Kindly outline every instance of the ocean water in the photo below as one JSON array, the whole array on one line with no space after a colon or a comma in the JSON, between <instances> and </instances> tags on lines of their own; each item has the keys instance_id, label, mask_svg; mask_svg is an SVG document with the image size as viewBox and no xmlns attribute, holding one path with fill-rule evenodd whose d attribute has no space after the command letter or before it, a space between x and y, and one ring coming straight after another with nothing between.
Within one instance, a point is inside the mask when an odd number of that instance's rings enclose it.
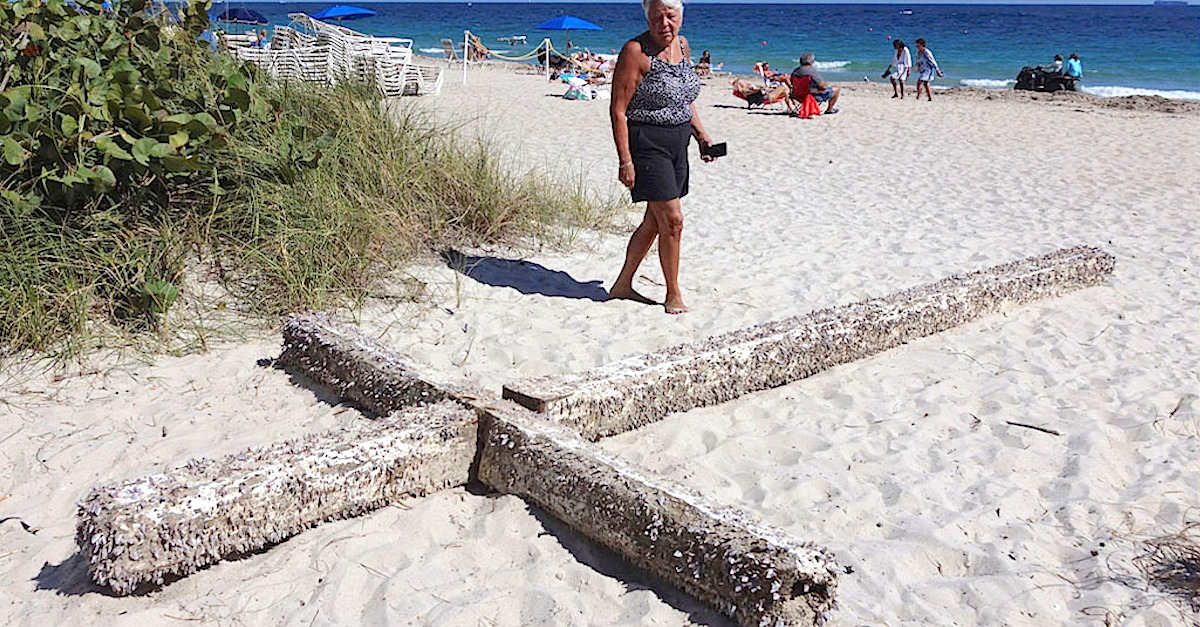
<instances>
[{"instance_id":1,"label":"ocean water","mask_svg":"<svg viewBox=\"0 0 1200 627\"><path fill-rule=\"evenodd\" d=\"M757 61L767 61L774 70L791 70L804 50L815 52L821 72L832 81L878 80L893 52L890 38L903 38L915 55L915 38L924 37L946 75L935 86L963 85L1010 89L1021 67L1050 63L1055 55L1079 54L1086 74L1080 89L1102 96L1145 94L1200 101L1200 6L866 5L800 4L687 4L682 32L690 40L696 59L704 49L726 70L748 75ZM638 2L578 4L463 2L459 3L359 3L376 11L377 16L344 22L344 26L373 35L407 37L425 54L440 55L442 37L461 41L466 28L477 34L489 47L506 54L526 52L547 35L560 50L565 46L566 32L535 30L534 25L561 14L575 15L603 26L603 31L571 31L572 43L602 53L615 52L625 41L646 28ZM314 13L332 3L233 2L260 12L275 25L287 25L290 12ZM529 44L512 48L496 38L515 35L527 35Z\"/></svg>"}]
</instances>

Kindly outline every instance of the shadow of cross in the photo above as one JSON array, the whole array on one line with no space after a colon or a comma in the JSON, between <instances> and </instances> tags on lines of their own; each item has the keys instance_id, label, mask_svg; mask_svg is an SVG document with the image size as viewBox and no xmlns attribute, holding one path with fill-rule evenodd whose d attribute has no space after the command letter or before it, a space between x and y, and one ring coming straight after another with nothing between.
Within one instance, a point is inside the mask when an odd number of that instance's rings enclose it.
<instances>
[{"instance_id":1,"label":"shadow of cross","mask_svg":"<svg viewBox=\"0 0 1200 627\"><path fill-rule=\"evenodd\" d=\"M253 449L218 460L200 459L159 475L98 486L79 504L76 540L94 581L121 595L186 574L230 556L261 549L325 520L358 515L399 499L477 480L495 490L527 499L584 536L743 625L805 625L822 623L832 611L840 569L830 551L756 520L752 514L727 506L603 451L588 442L660 420L671 413L720 403L757 390L779 386L1016 305L1101 283L1113 270L1115 258L1096 248L1076 247L956 276L884 297L777 321L653 353L631 357L590 372L542 377L505 385L502 399L477 391L435 384L385 346L325 314L292 315L285 325L281 362L382 417L352 427Z\"/></svg>"}]
</instances>

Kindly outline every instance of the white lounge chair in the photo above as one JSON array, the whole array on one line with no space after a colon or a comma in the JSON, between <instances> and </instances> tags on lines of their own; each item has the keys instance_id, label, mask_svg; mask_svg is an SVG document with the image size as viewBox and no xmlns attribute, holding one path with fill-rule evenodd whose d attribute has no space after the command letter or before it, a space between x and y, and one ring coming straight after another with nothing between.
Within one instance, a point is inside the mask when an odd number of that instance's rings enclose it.
<instances>
[{"instance_id":1,"label":"white lounge chair","mask_svg":"<svg viewBox=\"0 0 1200 627\"><path fill-rule=\"evenodd\" d=\"M413 66L412 39L373 37L314 19L303 13L289 14L293 27L277 27L275 39L270 49L236 47L232 49L237 57L256 64L282 80L296 80L334 84L348 80L374 82L385 96L416 94L439 94L443 80L442 67Z\"/></svg>"}]
</instances>

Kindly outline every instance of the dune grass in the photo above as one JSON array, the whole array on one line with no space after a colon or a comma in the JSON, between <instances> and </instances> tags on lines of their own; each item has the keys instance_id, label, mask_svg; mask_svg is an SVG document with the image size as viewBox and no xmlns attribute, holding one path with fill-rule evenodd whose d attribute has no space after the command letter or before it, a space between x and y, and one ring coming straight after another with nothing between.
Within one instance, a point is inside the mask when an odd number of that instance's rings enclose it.
<instances>
[{"instance_id":1,"label":"dune grass","mask_svg":"<svg viewBox=\"0 0 1200 627\"><path fill-rule=\"evenodd\" d=\"M199 271L216 279L230 296L229 308L271 324L279 314L304 309L335 309L359 306L389 274L420 256L446 247L499 243L562 243L564 233L606 225L625 205L618 201L593 197L582 186L531 176L512 177L485 143L464 138L414 107L389 108L369 86L283 85L256 76L256 84L276 106L276 118L270 123L243 125L227 138L227 147L216 156L215 178L195 181L175 191L167 211L143 211L133 205L98 204L63 213L18 206L12 197L0 198L0 213L4 213L0 250L0 355L36 350L68 357L121 338L149 339L160 350L172 345L173 330L207 323L185 308L172 307L175 288L184 300L197 284Z\"/></svg>"}]
</instances>

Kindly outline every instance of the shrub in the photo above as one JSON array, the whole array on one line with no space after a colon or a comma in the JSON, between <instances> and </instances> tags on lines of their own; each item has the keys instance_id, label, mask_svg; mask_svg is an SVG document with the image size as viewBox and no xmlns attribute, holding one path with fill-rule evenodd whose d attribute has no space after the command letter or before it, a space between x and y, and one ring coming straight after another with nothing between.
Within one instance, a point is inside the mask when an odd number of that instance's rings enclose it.
<instances>
[{"instance_id":1,"label":"shrub","mask_svg":"<svg viewBox=\"0 0 1200 627\"><path fill-rule=\"evenodd\" d=\"M213 54L198 37L207 26L208 2L190 1L178 17L150 14L145 0L126 0L102 18L96 0L20 0L0 5L0 55L6 66L0 89L0 355L23 349L81 351L92 336L103 338L107 328L160 331L172 304L189 293L185 268L209 267L237 299L237 309L264 317L303 308L337 308L358 304L387 272L432 246L539 235L559 226L593 226L615 205L588 197L584 189L506 173L486 145L463 145L453 133L407 107L398 114L386 108L369 85L297 86L276 83L228 56Z\"/></svg>"}]
</instances>

